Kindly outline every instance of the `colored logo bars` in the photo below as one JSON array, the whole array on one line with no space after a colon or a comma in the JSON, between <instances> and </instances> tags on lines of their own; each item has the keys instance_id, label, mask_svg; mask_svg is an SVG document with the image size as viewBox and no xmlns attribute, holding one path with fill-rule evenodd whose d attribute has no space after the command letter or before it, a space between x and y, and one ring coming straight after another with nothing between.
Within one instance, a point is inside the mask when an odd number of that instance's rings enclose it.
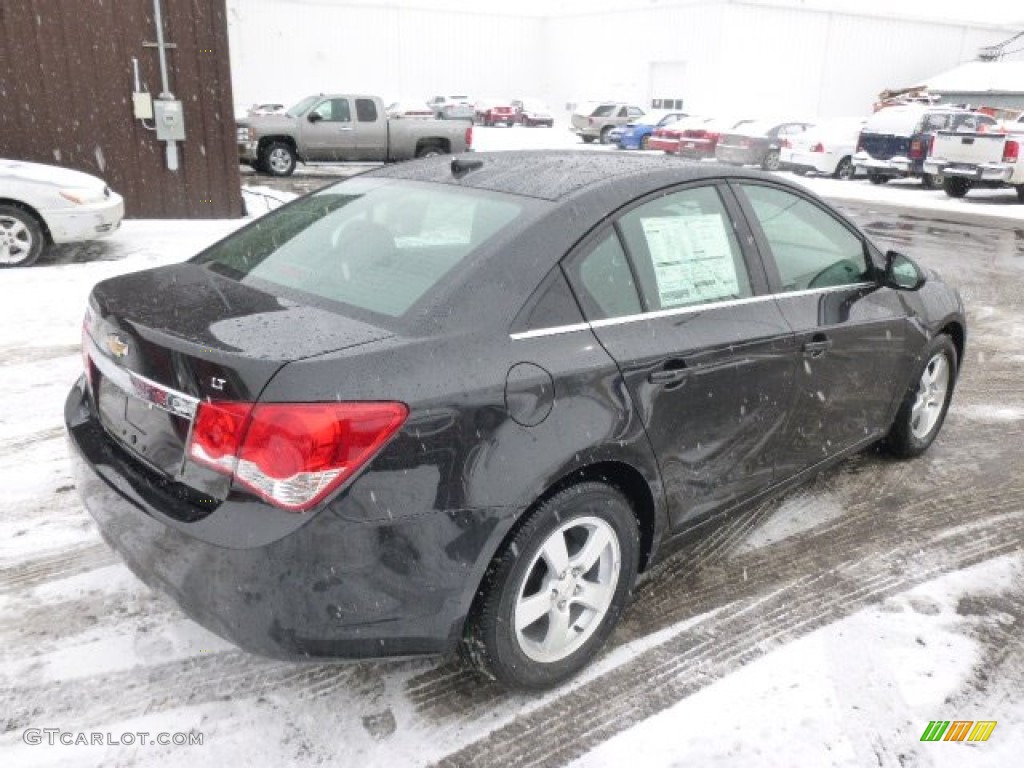
<instances>
[{"instance_id":1,"label":"colored logo bars","mask_svg":"<svg viewBox=\"0 0 1024 768\"><path fill-rule=\"evenodd\" d=\"M930 721L921 737L920 741L966 741L975 742L988 740L998 721Z\"/></svg>"}]
</instances>

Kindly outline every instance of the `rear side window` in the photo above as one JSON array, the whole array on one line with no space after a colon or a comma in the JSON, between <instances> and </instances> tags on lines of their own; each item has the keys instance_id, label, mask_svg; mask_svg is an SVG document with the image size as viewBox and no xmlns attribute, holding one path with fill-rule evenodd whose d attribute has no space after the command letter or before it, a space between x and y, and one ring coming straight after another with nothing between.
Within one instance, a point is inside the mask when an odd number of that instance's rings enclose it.
<instances>
[{"instance_id":1,"label":"rear side window","mask_svg":"<svg viewBox=\"0 0 1024 768\"><path fill-rule=\"evenodd\" d=\"M606 117L611 115L615 109L615 105L603 105L596 108L591 114L591 116L596 117Z\"/></svg>"},{"instance_id":2,"label":"rear side window","mask_svg":"<svg viewBox=\"0 0 1024 768\"><path fill-rule=\"evenodd\" d=\"M784 190L762 185L742 185L768 243L780 277L783 291L788 292L831 287L863 282L870 278L863 241L829 213L810 201Z\"/></svg>"},{"instance_id":3,"label":"rear side window","mask_svg":"<svg viewBox=\"0 0 1024 768\"><path fill-rule=\"evenodd\" d=\"M374 313L400 317L469 255L521 216L522 208L515 197L468 190L448 190L437 185L367 178L349 180L302 199L264 217L243 231L213 246L194 260L244 282L264 283L335 301Z\"/></svg>"},{"instance_id":4,"label":"rear side window","mask_svg":"<svg viewBox=\"0 0 1024 768\"><path fill-rule=\"evenodd\" d=\"M639 314L642 310L639 297L625 253L615 232L611 231L584 256L569 267L570 275L588 320L597 320Z\"/></svg>"},{"instance_id":5,"label":"rear side window","mask_svg":"<svg viewBox=\"0 0 1024 768\"><path fill-rule=\"evenodd\" d=\"M363 122L374 122L378 119L378 114L376 106L373 100L367 99L356 99L356 109L358 121Z\"/></svg>"},{"instance_id":6,"label":"rear side window","mask_svg":"<svg viewBox=\"0 0 1024 768\"><path fill-rule=\"evenodd\" d=\"M708 186L673 193L639 206L623 216L620 223L628 250L635 266L642 294L649 309L656 311L748 297L752 295L749 275L728 214L716 188Z\"/></svg>"}]
</instances>

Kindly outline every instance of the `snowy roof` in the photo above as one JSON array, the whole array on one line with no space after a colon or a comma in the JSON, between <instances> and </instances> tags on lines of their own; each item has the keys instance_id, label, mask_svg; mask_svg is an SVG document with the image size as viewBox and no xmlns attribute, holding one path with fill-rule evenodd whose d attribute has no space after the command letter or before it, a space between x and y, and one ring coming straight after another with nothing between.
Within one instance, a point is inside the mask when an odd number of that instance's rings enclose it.
<instances>
[{"instance_id":1,"label":"snowy roof","mask_svg":"<svg viewBox=\"0 0 1024 768\"><path fill-rule=\"evenodd\" d=\"M953 69L925 80L924 84L933 92L942 93L1024 93L1024 61L990 62L974 61L959 66Z\"/></svg>"}]
</instances>

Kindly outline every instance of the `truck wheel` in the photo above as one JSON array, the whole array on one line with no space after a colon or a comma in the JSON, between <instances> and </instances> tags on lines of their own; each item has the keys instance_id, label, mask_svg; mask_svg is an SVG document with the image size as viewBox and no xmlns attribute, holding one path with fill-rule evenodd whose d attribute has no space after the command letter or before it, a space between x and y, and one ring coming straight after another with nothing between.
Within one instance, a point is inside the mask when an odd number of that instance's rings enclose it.
<instances>
[{"instance_id":1,"label":"truck wheel","mask_svg":"<svg viewBox=\"0 0 1024 768\"><path fill-rule=\"evenodd\" d=\"M846 156L841 159L833 174L834 178L842 180L849 180L853 178L855 174L855 169L849 156Z\"/></svg>"},{"instance_id":2,"label":"truck wheel","mask_svg":"<svg viewBox=\"0 0 1024 768\"><path fill-rule=\"evenodd\" d=\"M957 177L946 177L943 181L943 188L948 197L955 198L962 198L967 194L971 187L970 180Z\"/></svg>"},{"instance_id":3,"label":"truck wheel","mask_svg":"<svg viewBox=\"0 0 1024 768\"><path fill-rule=\"evenodd\" d=\"M922 184L926 189L933 190L937 190L943 188L944 182L944 177L940 174L924 174L922 177Z\"/></svg>"},{"instance_id":4,"label":"truck wheel","mask_svg":"<svg viewBox=\"0 0 1024 768\"><path fill-rule=\"evenodd\" d=\"M876 185L881 185L887 183L890 179L890 177L877 173L873 172L868 172L868 178L869 182Z\"/></svg>"},{"instance_id":5,"label":"truck wheel","mask_svg":"<svg viewBox=\"0 0 1024 768\"><path fill-rule=\"evenodd\" d=\"M424 158L441 156L445 154L441 147L435 144L425 144L418 149L416 155L417 158Z\"/></svg>"},{"instance_id":6,"label":"truck wheel","mask_svg":"<svg viewBox=\"0 0 1024 768\"><path fill-rule=\"evenodd\" d=\"M35 262L42 252L44 244L44 236L40 225L33 215L18 207L7 205L0 205L0 268L28 266Z\"/></svg>"},{"instance_id":7,"label":"truck wheel","mask_svg":"<svg viewBox=\"0 0 1024 768\"><path fill-rule=\"evenodd\" d=\"M592 143L594 141L594 137L590 136L583 135L581 138L583 142L583 143L588 144Z\"/></svg>"},{"instance_id":8,"label":"truck wheel","mask_svg":"<svg viewBox=\"0 0 1024 768\"><path fill-rule=\"evenodd\" d=\"M600 143L605 145L610 143L609 135L612 129L611 126L607 126L601 130L600 137Z\"/></svg>"},{"instance_id":9,"label":"truck wheel","mask_svg":"<svg viewBox=\"0 0 1024 768\"><path fill-rule=\"evenodd\" d=\"M1017 185L1016 189L1018 200L1019 202L1024 203L1024 185Z\"/></svg>"},{"instance_id":10,"label":"truck wheel","mask_svg":"<svg viewBox=\"0 0 1024 768\"><path fill-rule=\"evenodd\" d=\"M260 164L265 172L273 176L283 177L292 175L296 167L297 159L294 149L289 145L283 142L274 142L267 145L262 151L260 157Z\"/></svg>"}]
</instances>

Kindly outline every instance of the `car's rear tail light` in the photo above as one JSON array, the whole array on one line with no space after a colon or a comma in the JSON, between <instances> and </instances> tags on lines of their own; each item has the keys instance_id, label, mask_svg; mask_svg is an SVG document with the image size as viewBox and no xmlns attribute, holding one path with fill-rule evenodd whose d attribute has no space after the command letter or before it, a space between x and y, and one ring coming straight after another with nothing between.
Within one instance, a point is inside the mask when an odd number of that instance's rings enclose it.
<instances>
[{"instance_id":1,"label":"car's rear tail light","mask_svg":"<svg viewBox=\"0 0 1024 768\"><path fill-rule=\"evenodd\" d=\"M473 127L471 123L466 129L465 134L465 142L468 149L472 146L473 138Z\"/></svg>"},{"instance_id":2,"label":"car's rear tail light","mask_svg":"<svg viewBox=\"0 0 1024 768\"><path fill-rule=\"evenodd\" d=\"M783 139L781 143L781 147L785 149L791 149L792 145L789 139Z\"/></svg>"},{"instance_id":3,"label":"car's rear tail light","mask_svg":"<svg viewBox=\"0 0 1024 768\"><path fill-rule=\"evenodd\" d=\"M594 125L595 121L594 118L590 117L592 118L588 118L588 126L590 126Z\"/></svg>"},{"instance_id":4,"label":"car's rear tail light","mask_svg":"<svg viewBox=\"0 0 1024 768\"><path fill-rule=\"evenodd\" d=\"M1002 162L1009 163L1015 163L1018 161L1020 153L1020 146L1018 141L1014 140L1006 140L1004 144L1004 150Z\"/></svg>"},{"instance_id":5,"label":"car's rear tail light","mask_svg":"<svg viewBox=\"0 0 1024 768\"><path fill-rule=\"evenodd\" d=\"M825 149L822 143L818 142L811 147L810 150L813 153L824 153Z\"/></svg>"},{"instance_id":6,"label":"car's rear tail light","mask_svg":"<svg viewBox=\"0 0 1024 768\"><path fill-rule=\"evenodd\" d=\"M933 155L936 137L935 135L931 135L928 142L927 152L927 156L931 156Z\"/></svg>"},{"instance_id":7,"label":"car's rear tail light","mask_svg":"<svg viewBox=\"0 0 1024 768\"><path fill-rule=\"evenodd\" d=\"M235 481L274 505L289 511L300 512L312 508L367 463L403 424L408 414L407 406L397 402L329 403L272 403L204 402L199 406L188 450L191 459L224 474L232 475Z\"/></svg>"},{"instance_id":8,"label":"car's rear tail light","mask_svg":"<svg viewBox=\"0 0 1024 768\"><path fill-rule=\"evenodd\" d=\"M920 140L915 139L911 142L909 154L910 158L915 159L922 159L925 155L925 144Z\"/></svg>"}]
</instances>

